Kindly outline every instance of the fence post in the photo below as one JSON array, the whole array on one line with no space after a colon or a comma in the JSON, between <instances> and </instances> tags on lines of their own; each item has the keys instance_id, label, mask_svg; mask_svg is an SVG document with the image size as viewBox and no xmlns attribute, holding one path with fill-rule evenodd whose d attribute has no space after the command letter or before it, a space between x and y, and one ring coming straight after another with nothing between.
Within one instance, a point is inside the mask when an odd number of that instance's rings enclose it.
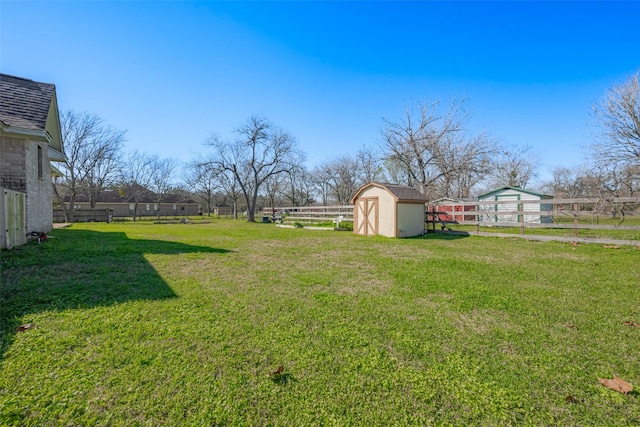
<instances>
[{"instance_id":1,"label":"fence post","mask_svg":"<svg viewBox=\"0 0 640 427\"><path fill-rule=\"evenodd\" d=\"M524 234L524 205L525 204L521 203L519 204L518 205L518 211L522 212L521 213L521 215L519 215L520 228L520 235L523 236Z\"/></svg>"},{"instance_id":2,"label":"fence post","mask_svg":"<svg viewBox=\"0 0 640 427\"><path fill-rule=\"evenodd\" d=\"M574 213L573 211L574 219L574 237L578 238L578 226L577 228L578 222L579 209L579 205L578 203L574 203L573 207Z\"/></svg>"},{"instance_id":3,"label":"fence post","mask_svg":"<svg viewBox=\"0 0 640 427\"><path fill-rule=\"evenodd\" d=\"M475 231L477 235L479 232L480 215L480 209L478 204L475 205L475 210L476 214L475 217L476 221L475 226Z\"/></svg>"}]
</instances>

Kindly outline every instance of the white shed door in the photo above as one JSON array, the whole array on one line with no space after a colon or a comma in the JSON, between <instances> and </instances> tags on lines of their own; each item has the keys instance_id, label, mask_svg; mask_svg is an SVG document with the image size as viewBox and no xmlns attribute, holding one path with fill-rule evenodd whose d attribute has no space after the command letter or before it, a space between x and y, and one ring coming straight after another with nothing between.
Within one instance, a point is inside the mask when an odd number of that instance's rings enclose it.
<instances>
[{"instance_id":1,"label":"white shed door","mask_svg":"<svg viewBox=\"0 0 640 427\"><path fill-rule=\"evenodd\" d=\"M362 198L357 200L356 210L357 219L356 234L363 235L376 235L378 232L378 198Z\"/></svg>"},{"instance_id":2,"label":"white shed door","mask_svg":"<svg viewBox=\"0 0 640 427\"><path fill-rule=\"evenodd\" d=\"M504 214L496 215L496 222L519 222L519 215L513 213L514 211L518 211L518 201L520 200L520 196L516 194L505 194L501 195L497 195L496 198L497 201L504 201L513 200L515 203L508 203L496 205L496 212L512 212L508 214Z\"/></svg>"}]
</instances>

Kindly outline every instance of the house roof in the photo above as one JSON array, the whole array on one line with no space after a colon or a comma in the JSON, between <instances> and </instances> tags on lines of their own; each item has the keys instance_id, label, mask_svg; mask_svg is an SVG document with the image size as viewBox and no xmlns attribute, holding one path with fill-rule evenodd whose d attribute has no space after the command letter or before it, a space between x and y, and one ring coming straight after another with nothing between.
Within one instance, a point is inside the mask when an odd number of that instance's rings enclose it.
<instances>
[{"instance_id":1,"label":"house roof","mask_svg":"<svg viewBox=\"0 0 640 427\"><path fill-rule=\"evenodd\" d=\"M55 91L55 85L46 83L35 82L35 81L3 74L0 74L0 119L5 125L24 129L44 131L53 95Z\"/></svg>"},{"instance_id":2,"label":"house roof","mask_svg":"<svg viewBox=\"0 0 640 427\"><path fill-rule=\"evenodd\" d=\"M56 97L55 84L44 83L0 73L0 122L1 126L28 131L32 134L38 134L47 139L54 148L62 153L62 139Z\"/></svg>"},{"instance_id":3,"label":"house roof","mask_svg":"<svg viewBox=\"0 0 640 427\"><path fill-rule=\"evenodd\" d=\"M408 186L386 183L370 182L359 189L351 199L351 203L354 203L363 191L370 187L376 187L381 188L389 192L394 198L396 202L413 203L426 203L429 199L415 188Z\"/></svg>"},{"instance_id":4,"label":"house roof","mask_svg":"<svg viewBox=\"0 0 640 427\"><path fill-rule=\"evenodd\" d=\"M96 201L98 203L105 203L109 204L120 203L134 203L135 199L128 195L126 191L118 190L103 190L99 195ZM162 199L162 203L166 204L169 203L187 204L192 203L196 203L194 200L185 198L178 194L167 194ZM138 201L140 203L157 203L157 195L153 192L143 188L144 193ZM75 202L80 203L89 203L89 198L84 194L80 193L75 197ZM69 202L70 198L67 195L64 199L65 202Z\"/></svg>"},{"instance_id":5,"label":"house roof","mask_svg":"<svg viewBox=\"0 0 640 427\"><path fill-rule=\"evenodd\" d=\"M548 199L553 198L553 196L547 195L540 193L511 186L505 186L498 188L478 196L478 199L492 195L501 191L508 190L512 190L523 193L532 195L537 196L544 199Z\"/></svg>"}]
</instances>

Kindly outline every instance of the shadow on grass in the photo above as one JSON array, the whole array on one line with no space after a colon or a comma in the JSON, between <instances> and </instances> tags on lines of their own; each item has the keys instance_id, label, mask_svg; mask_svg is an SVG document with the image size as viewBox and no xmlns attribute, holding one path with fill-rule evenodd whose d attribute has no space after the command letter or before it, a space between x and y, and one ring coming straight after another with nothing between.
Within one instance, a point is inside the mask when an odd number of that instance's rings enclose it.
<instances>
[{"instance_id":1,"label":"shadow on grass","mask_svg":"<svg viewBox=\"0 0 640 427\"><path fill-rule=\"evenodd\" d=\"M283 373L281 374L277 374L271 377L271 381L276 384L281 385L285 385L289 383L290 382L297 382L297 379L290 374L288 373Z\"/></svg>"},{"instance_id":2,"label":"shadow on grass","mask_svg":"<svg viewBox=\"0 0 640 427\"><path fill-rule=\"evenodd\" d=\"M176 297L175 293L146 259L145 254L227 253L227 250L168 241L130 239L124 232L102 232L68 229L57 231L55 239L48 240L41 244L33 242L9 251L0 252L0 361L13 341L18 326L29 321L29 315L45 311L60 311L70 309L84 309L138 300L162 300Z\"/></svg>"},{"instance_id":3,"label":"shadow on grass","mask_svg":"<svg viewBox=\"0 0 640 427\"><path fill-rule=\"evenodd\" d=\"M434 240L432 239L445 240L455 240L468 237L471 235L467 232L461 231L441 231L439 230L435 232L429 232L424 235L420 236L412 237L417 239Z\"/></svg>"}]
</instances>

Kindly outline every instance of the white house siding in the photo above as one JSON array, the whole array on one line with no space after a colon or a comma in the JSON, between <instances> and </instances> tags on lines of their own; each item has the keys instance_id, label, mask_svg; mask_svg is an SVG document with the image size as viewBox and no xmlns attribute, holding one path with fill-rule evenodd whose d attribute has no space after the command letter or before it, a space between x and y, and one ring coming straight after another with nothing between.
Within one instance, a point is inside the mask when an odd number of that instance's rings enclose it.
<instances>
[{"instance_id":1,"label":"white house siding","mask_svg":"<svg viewBox=\"0 0 640 427\"><path fill-rule=\"evenodd\" d=\"M408 237L420 235L424 232L425 204L402 203L397 204L397 237Z\"/></svg>"}]
</instances>

